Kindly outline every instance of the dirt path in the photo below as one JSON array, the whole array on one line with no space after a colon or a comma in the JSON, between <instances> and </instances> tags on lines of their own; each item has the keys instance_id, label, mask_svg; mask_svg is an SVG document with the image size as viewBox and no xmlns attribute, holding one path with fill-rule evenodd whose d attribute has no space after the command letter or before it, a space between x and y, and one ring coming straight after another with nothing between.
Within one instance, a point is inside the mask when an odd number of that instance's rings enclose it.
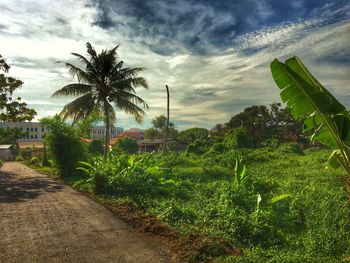
<instances>
[{"instance_id":1,"label":"dirt path","mask_svg":"<svg viewBox=\"0 0 350 263\"><path fill-rule=\"evenodd\" d=\"M128 226L106 209L89 198L69 187L46 177L19 163L12 162L4 164L0 171L0 262L146 262L172 262L169 251L153 240L151 236L131 230Z\"/></svg>"}]
</instances>

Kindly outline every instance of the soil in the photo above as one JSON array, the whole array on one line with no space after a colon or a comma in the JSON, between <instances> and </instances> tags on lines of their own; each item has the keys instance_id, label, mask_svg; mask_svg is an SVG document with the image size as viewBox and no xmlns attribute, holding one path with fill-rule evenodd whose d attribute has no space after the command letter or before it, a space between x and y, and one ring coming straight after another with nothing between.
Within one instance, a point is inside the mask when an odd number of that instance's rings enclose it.
<instances>
[{"instance_id":1,"label":"soil","mask_svg":"<svg viewBox=\"0 0 350 263\"><path fill-rule=\"evenodd\" d=\"M168 240L157 239L153 235L137 231L124 222L103 206L81 193L53 179L47 177L19 163L13 162L6 162L0 170L0 262L145 262L175 262L174 256L169 247ZM162 228L156 231L168 231Z\"/></svg>"}]
</instances>

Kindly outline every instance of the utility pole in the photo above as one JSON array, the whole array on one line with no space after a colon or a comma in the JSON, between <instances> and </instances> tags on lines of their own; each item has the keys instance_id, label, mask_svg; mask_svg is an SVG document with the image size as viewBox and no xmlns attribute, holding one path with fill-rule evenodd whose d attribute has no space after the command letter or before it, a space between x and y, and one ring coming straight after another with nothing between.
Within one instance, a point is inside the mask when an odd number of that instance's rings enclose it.
<instances>
[{"instance_id":1,"label":"utility pole","mask_svg":"<svg viewBox=\"0 0 350 263\"><path fill-rule=\"evenodd\" d=\"M163 153L167 152L166 151L168 136L169 124L170 112L169 107L170 101L169 103L170 98L169 93L169 89L168 85L165 85L167 94L167 115L166 126L164 142L163 147Z\"/></svg>"}]
</instances>

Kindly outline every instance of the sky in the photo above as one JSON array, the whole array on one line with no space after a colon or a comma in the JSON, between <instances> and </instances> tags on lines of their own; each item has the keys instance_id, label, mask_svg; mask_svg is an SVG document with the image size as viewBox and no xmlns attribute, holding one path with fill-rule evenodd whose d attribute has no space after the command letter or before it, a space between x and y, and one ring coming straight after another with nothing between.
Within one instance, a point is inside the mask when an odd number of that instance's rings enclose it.
<instances>
[{"instance_id":1,"label":"sky","mask_svg":"<svg viewBox=\"0 0 350 263\"><path fill-rule=\"evenodd\" d=\"M215 124L228 122L231 117L252 105L265 105L280 101L278 89L272 79L268 64L276 57L282 61L297 55L322 84L334 94L341 102L350 108L350 0L214 0L97 0L0 0L0 54L6 58L11 67L9 74L23 81L24 85L17 94L38 112L37 119L59 113L71 99L51 99L52 92L74 81L63 64L55 63L61 61L75 62L70 52L76 52L86 56L86 42L90 42L98 51L119 45L118 54L127 66L147 68L141 75L146 78L150 86L149 90L137 89L137 94L146 100L150 107L142 124L136 124L133 117L118 111L116 126L127 128L134 127L149 128L153 117L166 114L166 98L165 83L170 87L170 118L180 130L192 127L214 128Z\"/></svg>"}]
</instances>

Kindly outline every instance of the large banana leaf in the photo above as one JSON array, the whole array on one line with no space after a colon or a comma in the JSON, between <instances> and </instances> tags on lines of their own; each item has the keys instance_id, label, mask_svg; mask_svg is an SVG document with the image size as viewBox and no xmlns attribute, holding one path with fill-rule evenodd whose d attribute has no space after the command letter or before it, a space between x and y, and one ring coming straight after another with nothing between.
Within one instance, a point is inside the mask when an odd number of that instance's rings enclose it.
<instances>
[{"instance_id":1,"label":"large banana leaf","mask_svg":"<svg viewBox=\"0 0 350 263\"><path fill-rule=\"evenodd\" d=\"M304 131L312 133L311 139L316 140L327 146L340 149L342 155L332 155L335 156L341 156L342 160L337 160L349 165L350 128L350 116L347 110L334 96L317 81L303 64L298 57L289 58L284 64L276 59L271 64L271 69L273 77L276 83L281 90L281 98L291 109L293 117L304 121Z\"/></svg>"}]
</instances>

